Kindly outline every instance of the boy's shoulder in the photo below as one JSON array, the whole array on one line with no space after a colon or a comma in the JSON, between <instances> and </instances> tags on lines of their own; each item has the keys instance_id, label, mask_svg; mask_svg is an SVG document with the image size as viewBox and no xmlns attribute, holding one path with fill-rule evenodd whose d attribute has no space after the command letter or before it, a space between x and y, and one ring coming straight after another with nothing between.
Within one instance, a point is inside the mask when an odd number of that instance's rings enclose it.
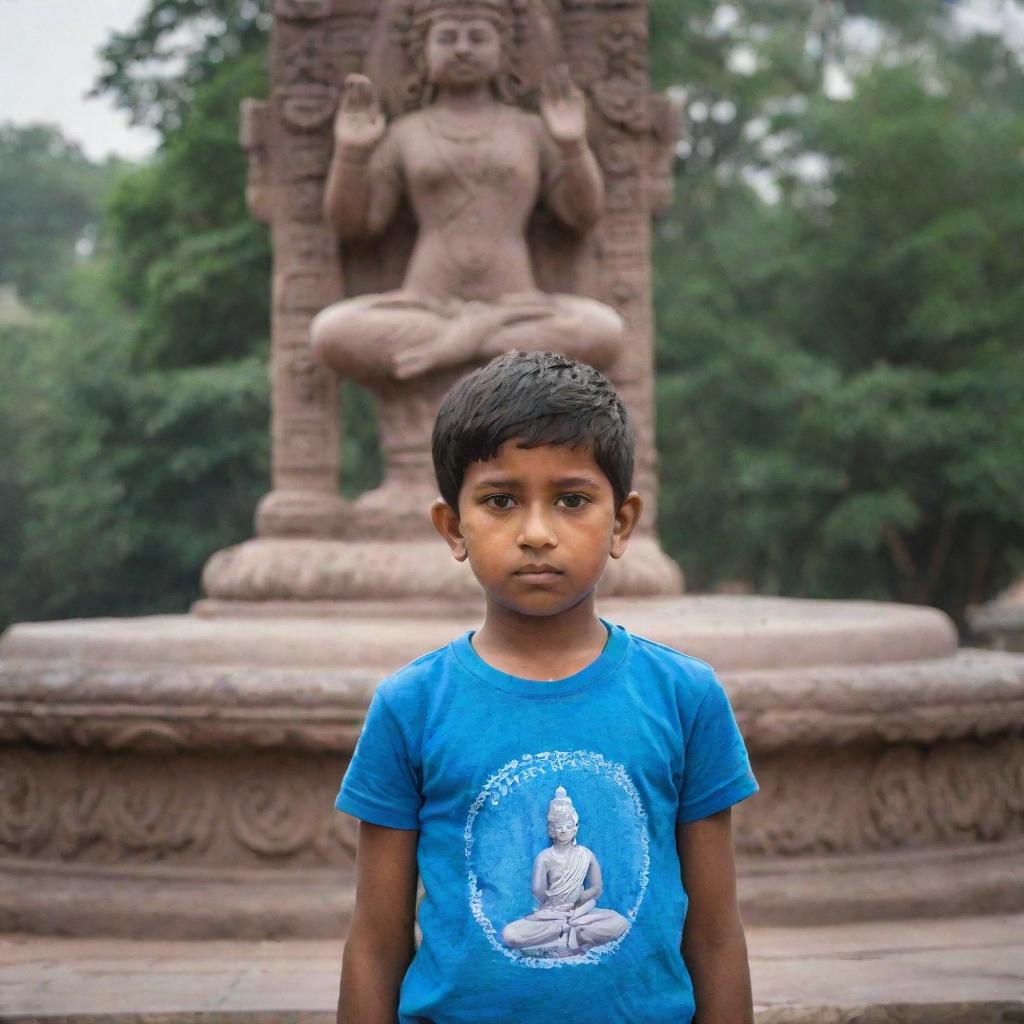
<instances>
[{"instance_id":1,"label":"boy's shoulder","mask_svg":"<svg viewBox=\"0 0 1024 1024\"><path fill-rule=\"evenodd\" d=\"M636 657L643 670L670 683L687 698L698 701L709 688L720 685L712 666L704 661L658 641L630 632L629 634Z\"/></svg>"},{"instance_id":2,"label":"boy's shoulder","mask_svg":"<svg viewBox=\"0 0 1024 1024\"><path fill-rule=\"evenodd\" d=\"M711 665L700 659L662 642L651 639L631 631L627 631L633 643L646 654L652 658L672 665L676 668L700 676L714 675L714 671Z\"/></svg>"},{"instance_id":3,"label":"boy's shoulder","mask_svg":"<svg viewBox=\"0 0 1024 1024\"><path fill-rule=\"evenodd\" d=\"M376 693L390 705L403 705L420 700L435 692L438 679L449 671L452 658L451 643L447 643L418 657L382 680L376 688Z\"/></svg>"}]
</instances>

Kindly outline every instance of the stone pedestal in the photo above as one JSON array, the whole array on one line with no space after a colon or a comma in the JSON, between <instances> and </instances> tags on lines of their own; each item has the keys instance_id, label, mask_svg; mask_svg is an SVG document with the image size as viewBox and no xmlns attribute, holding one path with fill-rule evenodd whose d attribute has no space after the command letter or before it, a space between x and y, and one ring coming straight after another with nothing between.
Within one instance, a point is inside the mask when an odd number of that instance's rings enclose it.
<instances>
[{"instance_id":1,"label":"stone pedestal","mask_svg":"<svg viewBox=\"0 0 1024 1024\"><path fill-rule=\"evenodd\" d=\"M341 936L352 903L354 823L331 808L374 686L382 676L479 622L478 606L424 602L269 604L263 617L236 617L227 603L202 604L192 616L23 624L7 632L0 648L0 930L158 937ZM953 625L936 610L882 604L728 597L607 600L601 609L609 619L716 664L734 703L763 791L735 811L744 916L750 923L803 924L1024 909L1024 658L996 652L957 651Z\"/></svg>"}]
</instances>

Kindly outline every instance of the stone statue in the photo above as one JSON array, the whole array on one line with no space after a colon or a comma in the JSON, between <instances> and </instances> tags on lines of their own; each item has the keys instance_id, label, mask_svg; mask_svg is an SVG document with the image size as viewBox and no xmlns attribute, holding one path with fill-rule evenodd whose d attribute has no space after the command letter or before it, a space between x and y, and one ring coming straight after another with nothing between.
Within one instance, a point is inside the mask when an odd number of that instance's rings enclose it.
<instances>
[{"instance_id":1,"label":"stone statue","mask_svg":"<svg viewBox=\"0 0 1024 1024\"><path fill-rule=\"evenodd\" d=\"M535 912L506 925L502 932L502 940L508 947L526 950L533 956L563 957L574 956L617 939L629 929L629 922L616 911L597 909L596 904L604 889L599 862L593 852L575 842L580 819L564 787L559 786L549 806L546 826L552 844L535 858L530 886L538 906Z\"/></svg>"},{"instance_id":2,"label":"stone statue","mask_svg":"<svg viewBox=\"0 0 1024 1024\"><path fill-rule=\"evenodd\" d=\"M645 496L645 516L631 544L630 560L612 564L601 583L604 595L675 594L682 589L681 572L657 544L649 218L669 197L678 122L670 99L649 92L646 4L541 0L272 0L271 97L244 103L241 139L249 157L248 203L253 215L270 223L274 258L271 336L271 488L256 508L256 538L212 555L203 575L208 614L238 602L343 602L384 599L478 599L477 582L438 544L426 511L437 494L429 450L432 422L444 394L461 374L510 348L550 348L572 355L606 372L622 395L638 438L636 484ZM337 377L363 384L374 396L383 474L381 485L350 499L338 492L345 475Z\"/></svg>"},{"instance_id":3,"label":"stone statue","mask_svg":"<svg viewBox=\"0 0 1024 1024\"><path fill-rule=\"evenodd\" d=\"M317 356L339 374L369 384L408 380L491 357L514 348L559 350L603 369L620 351L624 323L614 310L592 299L566 294L545 294L537 289L525 232L528 219L540 200L568 230L585 234L602 216L604 182L586 139L585 99L563 65L550 70L540 85L540 117L503 98L517 7L513 0L411 0L411 40L420 50L413 62L424 72L423 106L386 124L377 88L364 74L348 74L335 123L335 147L325 194L325 212L343 244L379 236L391 223L403 200L410 205L419 230L400 291L346 299L323 310L312 323L312 343Z\"/></svg>"}]
</instances>

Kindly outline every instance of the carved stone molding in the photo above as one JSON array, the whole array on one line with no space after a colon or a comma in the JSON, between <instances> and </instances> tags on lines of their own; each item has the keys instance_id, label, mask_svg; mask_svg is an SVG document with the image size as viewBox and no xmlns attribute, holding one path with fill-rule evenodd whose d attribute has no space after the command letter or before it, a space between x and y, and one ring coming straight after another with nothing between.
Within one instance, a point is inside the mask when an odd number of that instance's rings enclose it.
<instances>
[{"instance_id":1,"label":"carved stone molding","mask_svg":"<svg viewBox=\"0 0 1024 1024\"><path fill-rule=\"evenodd\" d=\"M382 670L339 671L197 666L185 670L158 666L100 667L69 663L44 669L49 685L40 685L39 666L31 662L3 661L0 668L0 742L11 744L27 741L40 746L170 753L188 750L230 750L347 751L354 749L369 700Z\"/></svg>"},{"instance_id":2,"label":"carved stone molding","mask_svg":"<svg viewBox=\"0 0 1024 1024\"><path fill-rule=\"evenodd\" d=\"M283 668L264 665L198 664L177 665L98 663L11 658L0 661L0 741L125 750L277 749L319 751L353 749L373 688L387 672L386 637L375 659L346 668ZM796 749L834 748L838 757L844 746L913 743L923 745L966 739L991 739L1024 733L1024 664L1020 658L996 653L965 652L957 657L930 662L726 672L722 674L750 751L768 757Z\"/></svg>"},{"instance_id":3,"label":"carved stone molding","mask_svg":"<svg viewBox=\"0 0 1024 1024\"><path fill-rule=\"evenodd\" d=\"M801 750L753 759L762 792L735 810L737 847L746 854L798 856L821 853L849 853L1001 841L1024 835L1024 737L1016 735L989 742L952 742L930 746L908 745Z\"/></svg>"},{"instance_id":4,"label":"carved stone molding","mask_svg":"<svg viewBox=\"0 0 1024 1024\"><path fill-rule=\"evenodd\" d=\"M480 595L478 585L466 566L457 565L439 542L423 510L428 508L432 493L405 516L382 520L373 506L350 501L343 504L343 514L333 519L341 536L334 540L266 537L217 552L206 565L203 576L204 592L213 599L257 601L364 600L384 599L401 592L405 597L462 600ZM630 557L610 564L601 582L602 595L662 595L680 592L683 580L677 566L662 551L653 537L639 537L631 543ZM302 452L296 447L304 436L292 430L292 462L299 462Z\"/></svg>"},{"instance_id":5,"label":"carved stone molding","mask_svg":"<svg viewBox=\"0 0 1024 1024\"><path fill-rule=\"evenodd\" d=\"M869 665L837 665L780 670L726 671L722 673L749 748L760 751L780 751L794 746L841 745L872 740L885 743L912 741L923 743L967 737L981 737L1024 733L1024 661L1012 655L965 649L950 658Z\"/></svg>"},{"instance_id":6,"label":"carved stone molding","mask_svg":"<svg viewBox=\"0 0 1024 1024\"><path fill-rule=\"evenodd\" d=\"M186 865L265 866L275 864L331 865L347 863L353 843L352 824L331 809L347 756L251 749L246 754L142 745L142 750L101 751L0 747L0 849L7 856L79 863L155 862ZM809 750L753 759L762 793L735 809L737 847L747 857L795 857L994 845L1024 837L1024 737L1006 737L991 743L963 741L938 745Z\"/></svg>"},{"instance_id":7,"label":"carved stone molding","mask_svg":"<svg viewBox=\"0 0 1024 1024\"><path fill-rule=\"evenodd\" d=\"M164 865L246 867L351 865L354 856L355 822L333 810L333 801L347 761L343 756L315 758L268 754L239 758L204 755L152 757L126 753L116 758L77 752L50 752L0 748L0 851L7 857L86 864L160 864Z\"/></svg>"}]
</instances>

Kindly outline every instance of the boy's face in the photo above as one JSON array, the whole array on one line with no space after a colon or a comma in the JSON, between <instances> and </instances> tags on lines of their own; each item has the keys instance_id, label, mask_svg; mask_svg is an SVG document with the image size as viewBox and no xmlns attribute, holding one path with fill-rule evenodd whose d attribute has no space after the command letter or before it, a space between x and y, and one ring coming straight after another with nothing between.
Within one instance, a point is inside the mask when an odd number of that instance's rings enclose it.
<instances>
[{"instance_id":1,"label":"boy's face","mask_svg":"<svg viewBox=\"0 0 1024 1024\"><path fill-rule=\"evenodd\" d=\"M620 557L641 510L640 498L633 493L617 508L610 482L596 463L588 447L546 445L524 450L511 440L502 445L493 459L468 465L460 492L457 516L442 502L434 507L434 521L458 560L467 559L489 600L517 613L535 616L555 615L575 606L594 592L609 557Z\"/></svg>"}]
</instances>

